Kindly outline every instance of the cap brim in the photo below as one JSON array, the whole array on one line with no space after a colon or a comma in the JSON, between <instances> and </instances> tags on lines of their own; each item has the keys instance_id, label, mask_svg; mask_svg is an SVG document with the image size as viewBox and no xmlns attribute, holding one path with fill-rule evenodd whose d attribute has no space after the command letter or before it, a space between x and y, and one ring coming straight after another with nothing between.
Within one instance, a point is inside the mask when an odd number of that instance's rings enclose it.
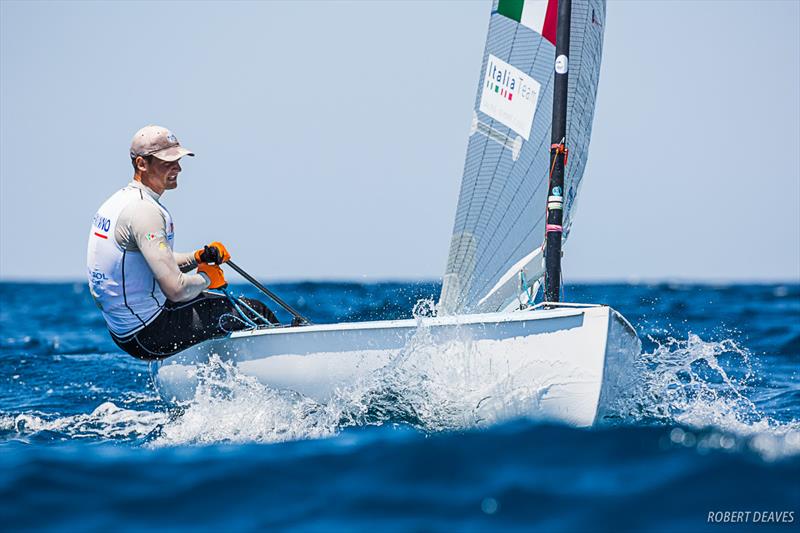
<instances>
[{"instance_id":1,"label":"cap brim","mask_svg":"<svg viewBox=\"0 0 800 533\"><path fill-rule=\"evenodd\" d=\"M151 155L161 160L171 162L175 161L179 159L184 156L194 156L194 153L181 146L174 146L157 152L155 152Z\"/></svg>"}]
</instances>

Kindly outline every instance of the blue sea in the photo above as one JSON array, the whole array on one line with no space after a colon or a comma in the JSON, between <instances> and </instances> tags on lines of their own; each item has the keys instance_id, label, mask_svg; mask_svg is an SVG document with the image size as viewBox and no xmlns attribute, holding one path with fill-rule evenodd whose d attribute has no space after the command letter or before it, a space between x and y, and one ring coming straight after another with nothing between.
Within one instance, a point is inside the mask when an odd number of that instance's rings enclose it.
<instances>
[{"instance_id":1,"label":"blue sea","mask_svg":"<svg viewBox=\"0 0 800 533\"><path fill-rule=\"evenodd\" d=\"M593 429L578 429L523 419L491 423L471 419L457 391L443 382L404 397L389 398L355 394L309 410L303 400L274 394L256 398L245 381L228 375L227 394L199 396L181 410L164 405L153 389L146 364L122 353L112 342L84 283L46 284L1 283L0 288L0 529L92 531L168 530L453 531L798 531L800 510L800 284L725 285L664 284L590 284L565 286L566 301L608 303L627 316L642 338L641 374L634 400L617 422ZM436 283L293 283L270 287L317 323L411 317L416 304L439 294ZM422 382L437 370L417 366ZM252 287L241 285L233 291L257 297ZM428 365L448 365L433 357Z\"/></svg>"}]
</instances>

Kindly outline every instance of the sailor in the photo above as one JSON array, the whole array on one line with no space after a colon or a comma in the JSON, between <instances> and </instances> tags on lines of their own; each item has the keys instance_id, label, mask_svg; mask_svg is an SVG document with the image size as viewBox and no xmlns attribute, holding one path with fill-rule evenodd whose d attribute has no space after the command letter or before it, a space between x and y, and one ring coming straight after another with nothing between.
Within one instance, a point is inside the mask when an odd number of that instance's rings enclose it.
<instances>
[{"instance_id":1,"label":"sailor","mask_svg":"<svg viewBox=\"0 0 800 533\"><path fill-rule=\"evenodd\" d=\"M174 227L170 213L160 202L163 192L177 187L181 169L180 158L195 155L180 144L174 134L164 127L150 125L136 132L130 147L130 156L134 171L132 181L105 201L95 215L89 235L87 262L90 291L105 320L112 338L119 347L135 357L148 360L168 357L199 342L245 327L246 323L236 316L237 311L226 296L204 292L225 287L227 283L220 265L231 258L223 243L214 242L194 252L178 253L173 251ZM255 300L243 299L252 309L276 324L275 316L264 304Z\"/></svg>"}]
</instances>

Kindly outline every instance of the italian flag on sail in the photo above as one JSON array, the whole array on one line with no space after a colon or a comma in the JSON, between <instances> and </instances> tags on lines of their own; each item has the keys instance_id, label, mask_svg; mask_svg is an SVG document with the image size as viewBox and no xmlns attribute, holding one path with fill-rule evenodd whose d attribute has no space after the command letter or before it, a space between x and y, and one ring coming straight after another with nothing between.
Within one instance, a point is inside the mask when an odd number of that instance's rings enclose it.
<instances>
[{"instance_id":1,"label":"italian flag on sail","mask_svg":"<svg viewBox=\"0 0 800 533\"><path fill-rule=\"evenodd\" d=\"M498 13L514 20L540 34L546 39L555 45L558 13L558 0L499 0L498 7Z\"/></svg>"}]
</instances>

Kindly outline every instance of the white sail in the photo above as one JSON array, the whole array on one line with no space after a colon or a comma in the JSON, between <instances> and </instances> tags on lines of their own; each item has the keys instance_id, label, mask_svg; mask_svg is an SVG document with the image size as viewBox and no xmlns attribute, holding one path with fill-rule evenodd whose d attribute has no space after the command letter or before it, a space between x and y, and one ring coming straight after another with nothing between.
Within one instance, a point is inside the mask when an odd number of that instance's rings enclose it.
<instances>
[{"instance_id":1,"label":"white sail","mask_svg":"<svg viewBox=\"0 0 800 533\"><path fill-rule=\"evenodd\" d=\"M440 310L443 314L498 311L515 304L524 288L532 298L544 271L542 248L544 243L553 97L557 0L495 0L492 7L450 250L440 301ZM602 51L605 0L572 0L570 40L567 127L568 160L565 172L563 239L567 238L574 214L574 207L587 158Z\"/></svg>"}]
</instances>

